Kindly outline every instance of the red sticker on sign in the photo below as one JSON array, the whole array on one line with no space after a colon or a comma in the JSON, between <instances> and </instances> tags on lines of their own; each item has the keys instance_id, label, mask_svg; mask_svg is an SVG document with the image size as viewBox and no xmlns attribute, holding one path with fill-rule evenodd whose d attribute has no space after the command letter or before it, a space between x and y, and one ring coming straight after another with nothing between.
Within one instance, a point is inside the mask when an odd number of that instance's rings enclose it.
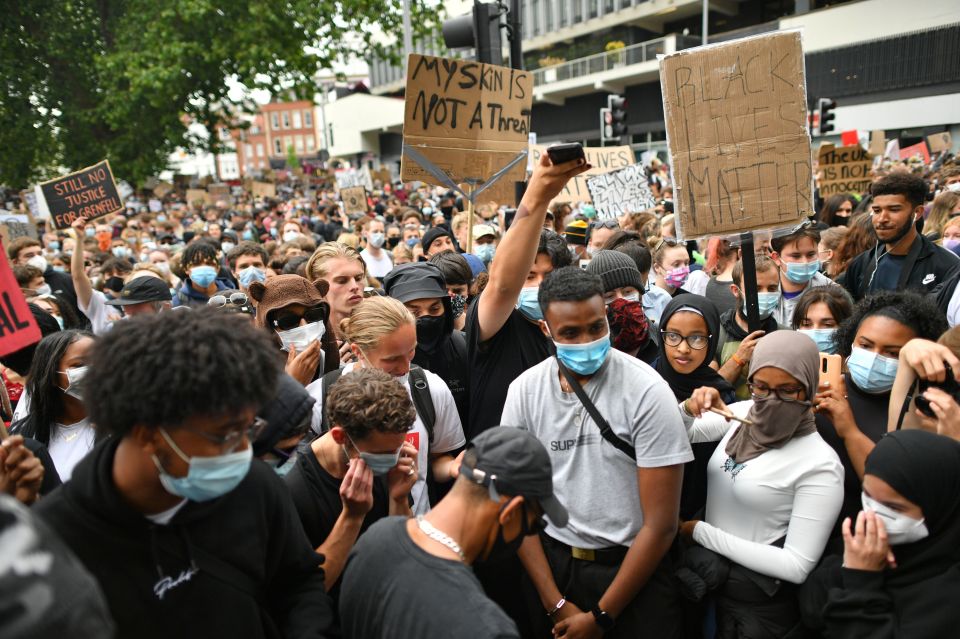
<instances>
[{"instance_id":1,"label":"red sticker on sign","mask_svg":"<svg viewBox=\"0 0 960 639\"><path fill-rule=\"evenodd\" d=\"M410 432L405 436L405 441L411 443L419 452L419 432Z\"/></svg>"}]
</instances>

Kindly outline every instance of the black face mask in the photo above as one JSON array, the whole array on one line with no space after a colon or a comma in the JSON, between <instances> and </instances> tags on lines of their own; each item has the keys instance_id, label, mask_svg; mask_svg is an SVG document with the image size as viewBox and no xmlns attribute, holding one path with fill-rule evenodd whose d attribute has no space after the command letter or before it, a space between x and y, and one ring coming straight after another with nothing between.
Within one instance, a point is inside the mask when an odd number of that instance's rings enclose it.
<instances>
[{"instance_id":1,"label":"black face mask","mask_svg":"<svg viewBox=\"0 0 960 639\"><path fill-rule=\"evenodd\" d=\"M425 316L421 317L416 320L416 329L418 346L427 352L430 352L436 349L444 335L445 318L442 316Z\"/></svg>"},{"instance_id":2,"label":"black face mask","mask_svg":"<svg viewBox=\"0 0 960 639\"><path fill-rule=\"evenodd\" d=\"M386 245L388 249L394 249L399 244L401 240L401 236L388 236L386 239Z\"/></svg>"},{"instance_id":3,"label":"black face mask","mask_svg":"<svg viewBox=\"0 0 960 639\"><path fill-rule=\"evenodd\" d=\"M509 542L506 541L503 534L503 526L500 525L494 544L485 559L478 558L477 561L481 563L489 563L496 564L516 555L517 551L522 544L524 538L531 535L535 535L545 528L545 523L542 517L537 520L532 526L528 526L526 503L521 504L521 533L513 540ZM505 509L507 504L503 504Z\"/></svg>"},{"instance_id":4,"label":"black face mask","mask_svg":"<svg viewBox=\"0 0 960 639\"><path fill-rule=\"evenodd\" d=\"M105 288L118 293L123 289L124 283L123 279L114 275L113 277L108 278L104 284L104 288Z\"/></svg>"},{"instance_id":5,"label":"black face mask","mask_svg":"<svg viewBox=\"0 0 960 639\"><path fill-rule=\"evenodd\" d=\"M441 206L440 209L444 216L448 218L451 217L453 210L454 206Z\"/></svg>"}]
</instances>

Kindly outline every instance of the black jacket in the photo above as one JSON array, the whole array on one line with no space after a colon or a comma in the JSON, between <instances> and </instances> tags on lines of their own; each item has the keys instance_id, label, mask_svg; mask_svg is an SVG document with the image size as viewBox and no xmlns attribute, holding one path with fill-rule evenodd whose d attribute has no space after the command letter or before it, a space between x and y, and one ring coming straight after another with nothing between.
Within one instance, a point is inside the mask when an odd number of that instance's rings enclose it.
<instances>
[{"instance_id":1,"label":"black jacket","mask_svg":"<svg viewBox=\"0 0 960 639\"><path fill-rule=\"evenodd\" d=\"M203 503L188 502L167 525L156 525L125 502L112 480L113 459L121 438L112 438L99 444L75 469L71 480L35 506L36 514L55 530L97 579L107 599L119 637L156 638L185 637L321 638L332 618L330 601L324 591L321 557L311 549L284 484L270 468L255 459L246 478L229 495Z\"/></svg>"},{"instance_id":2,"label":"black jacket","mask_svg":"<svg viewBox=\"0 0 960 639\"><path fill-rule=\"evenodd\" d=\"M923 293L929 293L946 280L948 276L960 263L954 253L933 243L919 232L904 261L897 290L908 289ZM837 282L845 288L855 301L863 299L868 292L869 284L877 264L877 250L885 250L883 243L862 253L851 261L845 273L838 278Z\"/></svg>"}]
</instances>

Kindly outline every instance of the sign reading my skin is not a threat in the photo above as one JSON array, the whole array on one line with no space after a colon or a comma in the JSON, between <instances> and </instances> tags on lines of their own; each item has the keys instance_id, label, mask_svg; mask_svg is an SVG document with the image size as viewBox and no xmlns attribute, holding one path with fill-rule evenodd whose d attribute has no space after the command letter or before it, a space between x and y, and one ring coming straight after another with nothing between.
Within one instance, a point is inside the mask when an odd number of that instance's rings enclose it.
<instances>
[{"instance_id":1,"label":"sign reading my skin is not a threat","mask_svg":"<svg viewBox=\"0 0 960 639\"><path fill-rule=\"evenodd\" d=\"M660 73L669 148L671 152L678 231L686 239L795 225L814 212L812 193L811 148L807 125L804 61L799 32L782 32L689 49L661 57Z\"/></svg>"},{"instance_id":2,"label":"sign reading my skin is not a threat","mask_svg":"<svg viewBox=\"0 0 960 639\"><path fill-rule=\"evenodd\" d=\"M450 185L431 170L441 173L455 184L483 185L527 149L531 115L533 80L530 72L476 62L412 54L408 59L403 137L404 147L401 164L401 180L418 181L444 186ZM526 164L520 160L499 179L516 182L524 180ZM414 153L426 159L423 164L415 158Z\"/></svg>"}]
</instances>

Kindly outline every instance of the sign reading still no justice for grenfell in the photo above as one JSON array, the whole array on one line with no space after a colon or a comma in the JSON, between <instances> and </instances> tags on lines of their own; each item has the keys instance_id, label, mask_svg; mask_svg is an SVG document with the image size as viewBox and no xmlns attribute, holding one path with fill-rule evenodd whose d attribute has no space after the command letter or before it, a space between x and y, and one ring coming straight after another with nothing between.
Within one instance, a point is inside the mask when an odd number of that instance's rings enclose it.
<instances>
[{"instance_id":1,"label":"sign reading still no justice for grenfell","mask_svg":"<svg viewBox=\"0 0 960 639\"><path fill-rule=\"evenodd\" d=\"M669 149L671 153L678 229L685 239L795 225L814 212L812 193L811 147L807 124L804 60L799 32L780 32L685 50L662 57L659 64Z\"/></svg>"}]
</instances>

